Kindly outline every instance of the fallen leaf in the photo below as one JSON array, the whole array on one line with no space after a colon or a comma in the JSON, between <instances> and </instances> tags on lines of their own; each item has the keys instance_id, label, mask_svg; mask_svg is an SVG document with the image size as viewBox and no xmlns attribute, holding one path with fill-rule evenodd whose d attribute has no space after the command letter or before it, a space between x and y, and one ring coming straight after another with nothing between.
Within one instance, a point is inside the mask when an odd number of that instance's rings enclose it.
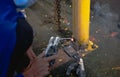
<instances>
[{"instance_id":1,"label":"fallen leaf","mask_svg":"<svg viewBox=\"0 0 120 77\"><path fill-rule=\"evenodd\" d=\"M118 32L112 32L110 36L110 37L114 37L118 35Z\"/></svg>"}]
</instances>

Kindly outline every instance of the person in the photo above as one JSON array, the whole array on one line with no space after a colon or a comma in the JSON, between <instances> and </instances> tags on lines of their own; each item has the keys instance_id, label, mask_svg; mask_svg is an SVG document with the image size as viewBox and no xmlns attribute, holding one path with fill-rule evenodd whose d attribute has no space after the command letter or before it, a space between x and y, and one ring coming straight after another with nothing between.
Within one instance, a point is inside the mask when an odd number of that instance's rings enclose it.
<instances>
[{"instance_id":1,"label":"person","mask_svg":"<svg viewBox=\"0 0 120 77\"><path fill-rule=\"evenodd\" d=\"M49 67L48 69L49 63L49 61L55 58L57 56L45 57L44 56L44 52L42 53L38 56L37 57L33 51L32 52L32 47L31 47L33 39L33 31L31 27L27 21L26 22L24 15L17 9L22 9L26 8L35 3L36 0L2 0L2 2L0 4L0 77L42 77L46 76L49 72ZM23 59L25 59L24 55L25 57L26 55L28 59L29 57L30 62L27 63L24 67L20 68L22 66L21 64L23 63Z\"/></svg>"}]
</instances>

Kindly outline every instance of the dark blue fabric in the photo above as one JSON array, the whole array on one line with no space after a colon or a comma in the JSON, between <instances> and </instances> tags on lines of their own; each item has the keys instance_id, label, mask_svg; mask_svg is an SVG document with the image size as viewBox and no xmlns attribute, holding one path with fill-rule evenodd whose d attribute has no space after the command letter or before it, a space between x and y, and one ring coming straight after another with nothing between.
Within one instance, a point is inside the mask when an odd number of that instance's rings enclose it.
<instances>
[{"instance_id":1,"label":"dark blue fabric","mask_svg":"<svg viewBox=\"0 0 120 77\"><path fill-rule=\"evenodd\" d=\"M23 17L22 13L16 11L16 7L13 2L13 0L0 0L1 1L0 4L0 77L6 77L6 75L10 61L10 58L15 46L16 40L16 30L17 18L19 17Z\"/></svg>"},{"instance_id":2,"label":"dark blue fabric","mask_svg":"<svg viewBox=\"0 0 120 77\"><path fill-rule=\"evenodd\" d=\"M21 74L19 74L14 77L25 77Z\"/></svg>"}]
</instances>

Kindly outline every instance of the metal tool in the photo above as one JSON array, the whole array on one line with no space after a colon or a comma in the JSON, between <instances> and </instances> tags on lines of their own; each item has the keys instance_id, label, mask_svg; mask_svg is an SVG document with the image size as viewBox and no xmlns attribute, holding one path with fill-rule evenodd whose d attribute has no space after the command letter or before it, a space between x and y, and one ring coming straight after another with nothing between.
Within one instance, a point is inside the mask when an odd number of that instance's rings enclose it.
<instances>
[{"instance_id":1,"label":"metal tool","mask_svg":"<svg viewBox=\"0 0 120 77\"><path fill-rule=\"evenodd\" d=\"M67 69L66 74L68 76L71 74L72 70L76 70L76 75L79 77L85 77L86 76L85 73L84 63L82 58L79 53L80 52L75 51L72 47L73 46L66 46L68 47L63 47L64 50L67 55L75 60L75 62L70 64Z\"/></svg>"},{"instance_id":2,"label":"metal tool","mask_svg":"<svg viewBox=\"0 0 120 77\"><path fill-rule=\"evenodd\" d=\"M57 47L59 43L60 39L59 37L54 37L52 36L49 41L49 42L45 51L45 55L47 56L51 56L57 54L58 50Z\"/></svg>"},{"instance_id":3,"label":"metal tool","mask_svg":"<svg viewBox=\"0 0 120 77\"><path fill-rule=\"evenodd\" d=\"M72 70L75 69L76 71L76 75L79 77L85 77L85 72L83 60L78 51L74 49L73 45L75 44L72 45L73 39L71 38L66 38L54 37L52 36L49 41L49 42L45 51L45 56L47 57L57 54L59 46L60 45L63 49L64 51L67 55L75 60L75 62L70 64L67 69L66 74L68 76L69 76ZM50 66L51 66L55 63L55 59L50 61ZM65 45L67 44L63 44L67 41L64 40L70 41L69 44ZM64 45L61 45L62 44Z\"/></svg>"},{"instance_id":4,"label":"metal tool","mask_svg":"<svg viewBox=\"0 0 120 77\"><path fill-rule=\"evenodd\" d=\"M70 40L72 38L66 38L54 37L52 36L49 41L49 42L45 51L45 55L47 56L51 56L57 54L59 45L61 42L61 41L66 40Z\"/></svg>"}]
</instances>

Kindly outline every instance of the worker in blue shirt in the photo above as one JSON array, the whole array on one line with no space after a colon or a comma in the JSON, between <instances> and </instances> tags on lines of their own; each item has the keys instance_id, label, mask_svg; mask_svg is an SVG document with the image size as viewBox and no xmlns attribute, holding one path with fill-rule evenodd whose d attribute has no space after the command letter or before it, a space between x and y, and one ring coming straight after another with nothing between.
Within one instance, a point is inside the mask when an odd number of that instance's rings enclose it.
<instances>
[{"instance_id":1,"label":"worker in blue shirt","mask_svg":"<svg viewBox=\"0 0 120 77\"><path fill-rule=\"evenodd\" d=\"M36 56L32 50L31 43L32 45L33 37L33 31L29 24L25 19L22 13L16 9L23 9L28 7L34 3L35 3L36 0L2 0L0 4L0 77L42 77L46 76L49 72L48 69L49 63L48 63L50 60L55 58L55 56L53 56L48 58L42 57L44 56L44 52L42 53L38 56ZM25 65L29 65L28 66L19 70L18 70L21 66L22 58L23 60L25 55L27 55L30 60L30 63Z\"/></svg>"}]
</instances>

